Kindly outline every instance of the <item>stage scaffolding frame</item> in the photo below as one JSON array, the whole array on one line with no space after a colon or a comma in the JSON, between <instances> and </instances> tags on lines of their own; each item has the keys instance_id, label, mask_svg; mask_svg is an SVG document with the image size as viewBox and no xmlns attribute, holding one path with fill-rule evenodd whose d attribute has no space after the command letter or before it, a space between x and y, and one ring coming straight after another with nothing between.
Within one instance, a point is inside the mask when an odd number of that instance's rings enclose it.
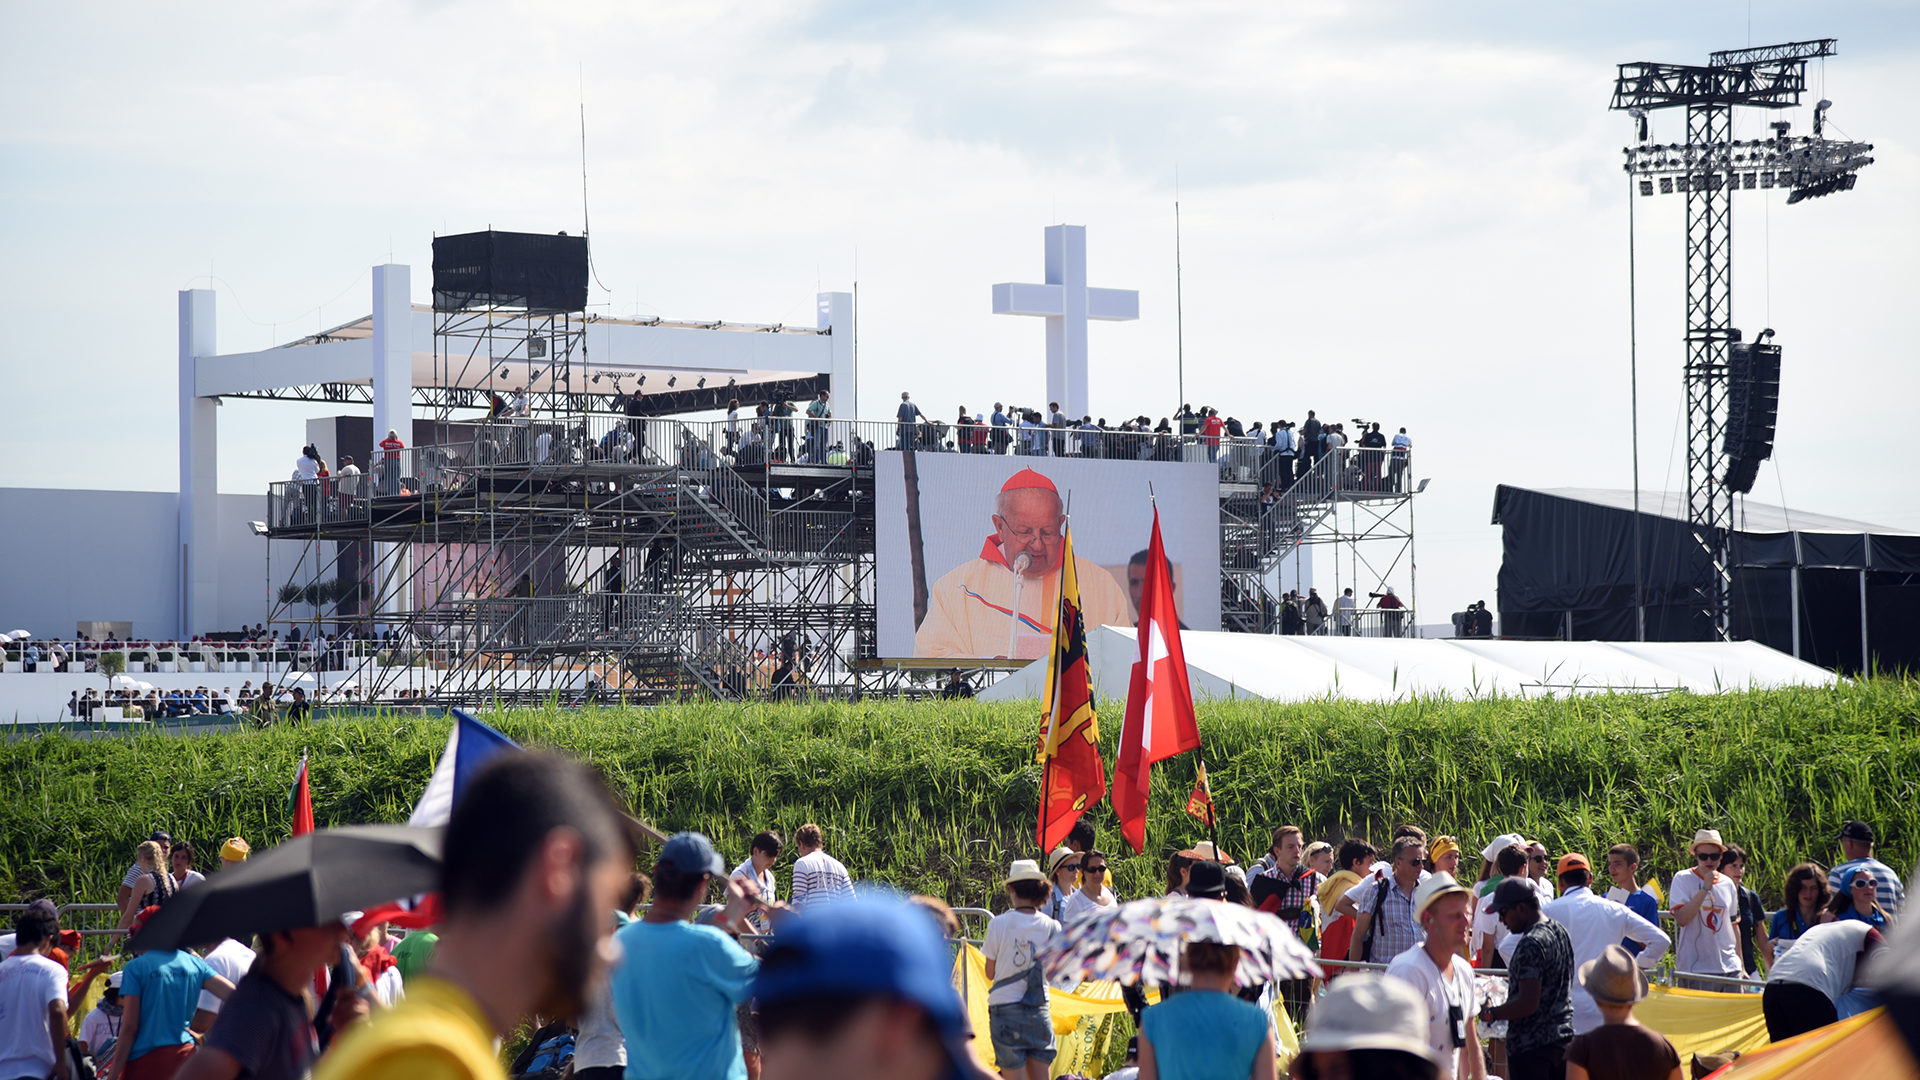
<instances>
[{"instance_id":1,"label":"stage scaffolding frame","mask_svg":"<svg viewBox=\"0 0 1920 1080\"><path fill-rule=\"evenodd\" d=\"M889 659L877 655L874 452L898 444L895 422L772 420L766 444L756 450L726 424L610 412L530 409L527 415L437 423L443 441L394 453L353 482L284 482L269 486L269 535L306 545L275 593L276 618L350 639L336 648L307 653L314 667L350 671L360 700L446 705L608 702L939 695L956 674L976 691L1020 664ZM1278 461L1229 438L1219 449L1223 629L1277 633L1276 569L1305 544L1339 544L1358 574L1361 545L1397 544L1382 575L1411 555L1413 479L1409 458L1352 448L1322 457L1263 504L1263 482L1277 479ZM1154 439L1151 453L1208 461L1203 439L1114 435L1103 457L1134 458L1132 439ZM944 447L945 425L923 425L916 454ZM788 464L801 451L834 463Z\"/></svg>"}]
</instances>

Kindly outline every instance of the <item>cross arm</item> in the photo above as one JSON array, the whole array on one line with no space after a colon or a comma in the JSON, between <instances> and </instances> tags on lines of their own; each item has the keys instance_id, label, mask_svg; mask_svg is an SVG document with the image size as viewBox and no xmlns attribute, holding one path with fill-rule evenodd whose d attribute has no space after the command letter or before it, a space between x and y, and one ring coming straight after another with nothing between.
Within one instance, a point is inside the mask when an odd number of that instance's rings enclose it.
<instances>
[{"instance_id":1,"label":"cross arm","mask_svg":"<svg viewBox=\"0 0 1920 1080\"><path fill-rule=\"evenodd\" d=\"M1063 287L1056 284L1032 284L1001 283L993 285L993 314L1040 316L1063 316L1065 312Z\"/></svg>"},{"instance_id":2,"label":"cross arm","mask_svg":"<svg viewBox=\"0 0 1920 1080\"><path fill-rule=\"evenodd\" d=\"M1099 288L1088 288L1088 319L1112 321L1133 321L1139 318L1139 291Z\"/></svg>"}]
</instances>

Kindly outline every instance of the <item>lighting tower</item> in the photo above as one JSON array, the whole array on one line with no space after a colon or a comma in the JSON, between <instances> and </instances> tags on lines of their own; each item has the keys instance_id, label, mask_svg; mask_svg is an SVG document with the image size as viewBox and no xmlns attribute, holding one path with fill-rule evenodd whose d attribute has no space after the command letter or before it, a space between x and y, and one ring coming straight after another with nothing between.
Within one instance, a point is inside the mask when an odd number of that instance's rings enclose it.
<instances>
[{"instance_id":1,"label":"lighting tower","mask_svg":"<svg viewBox=\"0 0 1920 1080\"><path fill-rule=\"evenodd\" d=\"M1721 640L1729 636L1728 536L1733 523L1732 494L1751 487L1751 468L1729 481L1729 349L1742 336L1732 323L1732 197L1734 190L1790 189L1788 204L1854 187L1857 170L1871 163L1871 144L1824 139L1826 100L1817 104L1812 138L1788 136L1789 123L1774 122L1772 139L1733 141L1733 107L1783 109L1799 105L1806 88L1806 61L1834 54L1835 38L1712 53L1705 66L1642 62L1620 64L1610 108L1628 111L1637 121L1638 145L1625 149L1625 167L1641 195L1680 192L1686 196L1686 366L1688 521L1709 559L1695 590L1696 610L1709 618ZM1687 141L1682 144L1650 143L1648 114L1656 109L1687 109Z\"/></svg>"}]
</instances>

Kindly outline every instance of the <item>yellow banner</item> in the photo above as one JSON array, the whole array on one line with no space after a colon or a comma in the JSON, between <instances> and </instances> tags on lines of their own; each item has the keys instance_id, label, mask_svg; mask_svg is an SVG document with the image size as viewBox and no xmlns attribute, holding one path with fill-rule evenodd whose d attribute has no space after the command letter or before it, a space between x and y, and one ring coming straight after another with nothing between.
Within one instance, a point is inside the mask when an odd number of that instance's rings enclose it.
<instances>
[{"instance_id":1,"label":"yellow banner","mask_svg":"<svg viewBox=\"0 0 1920 1080\"><path fill-rule=\"evenodd\" d=\"M1109 1043L1117 1037L1122 1046L1133 1028L1126 1016L1119 983L1108 981L1084 983L1073 992L1049 989L1049 1007L1058 1050L1049 1075L1058 1077L1065 1074L1104 1075ZM973 1049L979 1061L990 1070L997 1068L989 1035L987 996L990 984L985 975L985 958L976 947L964 944L953 969L953 985L961 993L974 1033ZM1283 1006L1275 1003L1280 1068L1282 1072L1298 1052L1298 1042ZM1150 1004L1159 1002L1158 990L1149 990L1147 997Z\"/></svg>"},{"instance_id":2,"label":"yellow banner","mask_svg":"<svg viewBox=\"0 0 1920 1080\"><path fill-rule=\"evenodd\" d=\"M1748 1052L1767 1045L1769 1040L1762 1012L1760 995L1710 992L1652 986L1648 997L1634 1008L1639 1022L1667 1037L1678 1052L1684 1066L1695 1053Z\"/></svg>"}]
</instances>

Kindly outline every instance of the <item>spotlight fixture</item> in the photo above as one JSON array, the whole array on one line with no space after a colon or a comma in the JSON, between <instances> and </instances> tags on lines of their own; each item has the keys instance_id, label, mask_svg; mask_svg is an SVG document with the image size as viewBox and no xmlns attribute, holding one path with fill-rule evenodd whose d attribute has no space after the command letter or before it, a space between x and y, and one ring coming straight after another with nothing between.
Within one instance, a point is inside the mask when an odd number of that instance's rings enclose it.
<instances>
[{"instance_id":1,"label":"spotlight fixture","mask_svg":"<svg viewBox=\"0 0 1920 1080\"><path fill-rule=\"evenodd\" d=\"M674 388L677 384L677 375L675 376L670 376L668 383L669 388Z\"/></svg>"},{"instance_id":2,"label":"spotlight fixture","mask_svg":"<svg viewBox=\"0 0 1920 1080\"><path fill-rule=\"evenodd\" d=\"M269 531L265 522L259 521L249 521L248 526L253 535L260 536L267 536Z\"/></svg>"},{"instance_id":3,"label":"spotlight fixture","mask_svg":"<svg viewBox=\"0 0 1920 1080\"><path fill-rule=\"evenodd\" d=\"M1635 119L1637 126L1638 141L1645 144L1649 138L1649 113L1645 108L1634 107L1627 110L1629 116Z\"/></svg>"},{"instance_id":4,"label":"spotlight fixture","mask_svg":"<svg viewBox=\"0 0 1920 1080\"><path fill-rule=\"evenodd\" d=\"M705 377L702 377L697 380L697 388L704 389L707 381Z\"/></svg>"},{"instance_id":5,"label":"spotlight fixture","mask_svg":"<svg viewBox=\"0 0 1920 1080\"><path fill-rule=\"evenodd\" d=\"M547 342L545 338L535 335L530 335L527 339L527 356L531 359L537 359L545 357L547 353Z\"/></svg>"},{"instance_id":6,"label":"spotlight fixture","mask_svg":"<svg viewBox=\"0 0 1920 1080\"><path fill-rule=\"evenodd\" d=\"M642 373L639 378L638 386L644 386L646 381L646 376Z\"/></svg>"}]
</instances>

